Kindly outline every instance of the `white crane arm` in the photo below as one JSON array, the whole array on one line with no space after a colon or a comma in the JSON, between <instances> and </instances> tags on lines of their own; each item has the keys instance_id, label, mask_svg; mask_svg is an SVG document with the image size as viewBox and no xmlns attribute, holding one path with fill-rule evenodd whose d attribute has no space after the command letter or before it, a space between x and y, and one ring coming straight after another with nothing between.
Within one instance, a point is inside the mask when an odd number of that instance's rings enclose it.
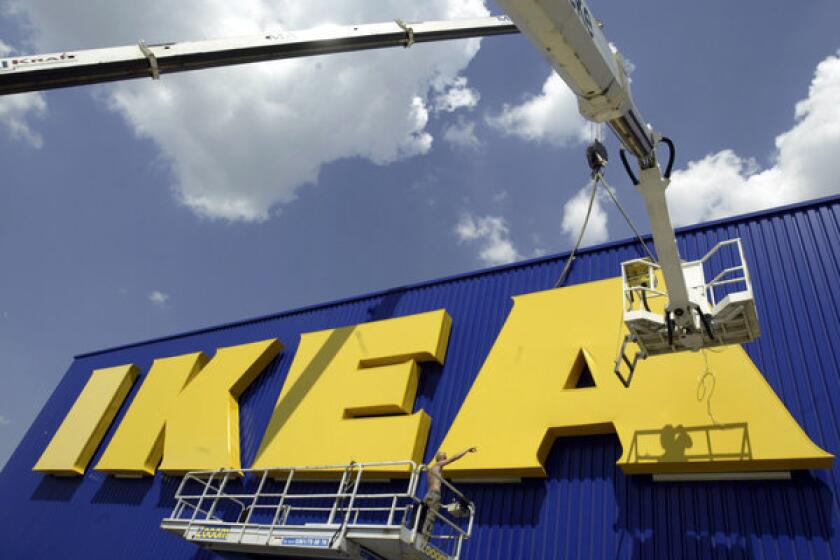
<instances>
[{"instance_id":1,"label":"white crane arm","mask_svg":"<svg viewBox=\"0 0 840 560\"><path fill-rule=\"evenodd\" d=\"M689 299L673 229L666 204L665 193L668 183L667 177L663 177L656 162L654 149L656 140L653 132L634 103L622 56L611 48L593 14L584 0L496 0L527 37L533 42L577 96L581 114L593 122L607 122L620 141L640 162L642 181L638 189L645 199L655 244L668 290L670 306L687 326L692 317L686 311Z\"/></svg>"},{"instance_id":2,"label":"white crane arm","mask_svg":"<svg viewBox=\"0 0 840 560\"><path fill-rule=\"evenodd\" d=\"M391 47L406 47L418 43L515 33L519 31L506 15L453 21L433 21L408 24L400 21L352 26L326 26L304 31L284 31L272 34L225 39L147 45L142 42L136 45L25 56L17 56L0 59L0 95L148 77L157 78L162 74L272 60Z\"/></svg>"},{"instance_id":3,"label":"white crane arm","mask_svg":"<svg viewBox=\"0 0 840 560\"><path fill-rule=\"evenodd\" d=\"M637 177L622 154L622 159L634 183L644 199L659 262L655 267L660 269L666 283L667 299L664 316L652 313L645 298L642 312L625 311L625 322L631 334L627 337L639 344L641 357L656 354L748 341L758 336L757 317L747 274L735 282L745 283L747 287L724 305L713 305L714 295L707 297L710 284L706 284L703 267L706 261L683 262L680 256L665 196L674 154L673 142L655 133L635 105L622 56L608 42L585 0L496 0L513 21L547 59L555 70L577 96L581 114L591 121L608 124L624 147L637 158L640 169ZM624 294L629 297L657 293L653 285L655 275L650 274L649 279L628 287ZM672 152L664 174L657 162L655 147L660 140L666 142ZM632 270L639 270L638 260L622 264ZM618 377L621 360L617 360L616 371ZM729 270L747 270L744 265ZM624 269L623 277L627 282L628 274ZM621 381L628 385L630 377Z\"/></svg>"},{"instance_id":4,"label":"white crane arm","mask_svg":"<svg viewBox=\"0 0 840 560\"><path fill-rule=\"evenodd\" d=\"M499 4L522 31L542 53L578 98L581 115L592 121L609 124L624 146L639 159L650 158L654 147L653 134L634 102L622 57L612 49L584 0L497 0Z\"/></svg>"}]
</instances>

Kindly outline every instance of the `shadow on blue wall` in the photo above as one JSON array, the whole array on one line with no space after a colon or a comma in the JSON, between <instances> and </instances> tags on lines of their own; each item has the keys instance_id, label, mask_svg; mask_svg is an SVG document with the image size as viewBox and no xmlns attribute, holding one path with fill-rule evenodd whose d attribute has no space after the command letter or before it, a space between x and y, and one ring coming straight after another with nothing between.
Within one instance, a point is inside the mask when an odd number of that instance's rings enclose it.
<instances>
[{"instance_id":1,"label":"shadow on blue wall","mask_svg":"<svg viewBox=\"0 0 840 560\"><path fill-rule=\"evenodd\" d=\"M598 554L618 558L753 558L763 556L753 548L765 538L767 546L779 548L779 542L807 539L815 544L815 554L819 557L820 545L829 555L829 540L835 535L831 520L834 498L828 485L811 472L796 472L789 481L748 481L681 483L654 482L650 476L625 476L617 466L600 473L602 465L613 464L621 456L617 436L593 436L558 440L547 460L547 480L526 479L520 484L462 484L466 493L475 499L477 506L476 532L497 530L507 525L526 531L510 539L527 539L527 528L553 524L547 516L560 517L560 526L567 536L601 533L595 524L612 530L612 542L589 544L594 550L584 550L585 542L572 556ZM540 556L562 558L572 553L567 542L558 539L556 544L565 550L542 550ZM595 486L606 488L602 506L591 498ZM566 503L549 504L545 501L551 487L551 496L557 496ZM574 496L588 496L586 504L575 503ZM514 492L519 496L515 501L504 496ZM535 543L535 552L543 545Z\"/></svg>"},{"instance_id":2,"label":"shadow on blue wall","mask_svg":"<svg viewBox=\"0 0 840 560\"><path fill-rule=\"evenodd\" d=\"M81 477L57 477L49 475L43 475L39 483L31 497L32 500L41 501L70 502L83 481Z\"/></svg>"},{"instance_id":3,"label":"shadow on blue wall","mask_svg":"<svg viewBox=\"0 0 840 560\"><path fill-rule=\"evenodd\" d=\"M834 535L831 518L834 498L828 485L811 472L795 472L790 481L748 481L681 483L654 482L650 476L625 476L618 467L606 468L621 457L617 436L592 436L557 440L546 462L548 477L544 479L526 479L516 484L460 484L463 490L477 505L476 532L498 533L492 540L499 549L519 550L528 555L545 558L588 557L611 557L637 560L651 558L761 558L763 546L784 550L785 541L809 540L817 557L830 556L830 540ZM536 538L539 532L533 529L556 525L558 534L548 540ZM472 550L468 543L467 558L480 558L491 554L492 550ZM605 535L611 537L603 541L590 535ZM579 502L586 495L586 503Z\"/></svg>"},{"instance_id":4,"label":"shadow on blue wall","mask_svg":"<svg viewBox=\"0 0 840 560\"><path fill-rule=\"evenodd\" d=\"M369 321L375 321L393 318L397 306L402 298L406 294L405 290L400 288L390 290L382 296L380 301L368 308Z\"/></svg>"},{"instance_id":5,"label":"shadow on blue wall","mask_svg":"<svg viewBox=\"0 0 840 560\"><path fill-rule=\"evenodd\" d=\"M633 558L700 557L755 558L763 555L753 550L755 543L769 536L774 542L772 546L778 546L778 541L801 539L829 541L835 533L831 522L833 498L830 488L811 472L795 472L790 481L738 481L695 483L658 483L647 477L627 477L619 473L614 480L619 513L616 529L633 540ZM703 511L704 515L687 517L684 511Z\"/></svg>"},{"instance_id":6,"label":"shadow on blue wall","mask_svg":"<svg viewBox=\"0 0 840 560\"><path fill-rule=\"evenodd\" d=\"M171 511L175 506L177 501L175 497L182 480L181 477L168 476L158 474L161 479L159 486L159 491L158 500L156 506L159 508L164 508Z\"/></svg>"},{"instance_id":7,"label":"shadow on blue wall","mask_svg":"<svg viewBox=\"0 0 840 560\"><path fill-rule=\"evenodd\" d=\"M415 411L420 409L429 407L436 393L437 386L440 381L442 376L443 366L434 362L424 362L421 367L417 391L417 398L415 402Z\"/></svg>"},{"instance_id":8,"label":"shadow on blue wall","mask_svg":"<svg viewBox=\"0 0 840 560\"><path fill-rule=\"evenodd\" d=\"M91 501L93 504L108 504L137 505L141 504L155 482L151 477L139 478L118 478L106 476Z\"/></svg>"}]
</instances>

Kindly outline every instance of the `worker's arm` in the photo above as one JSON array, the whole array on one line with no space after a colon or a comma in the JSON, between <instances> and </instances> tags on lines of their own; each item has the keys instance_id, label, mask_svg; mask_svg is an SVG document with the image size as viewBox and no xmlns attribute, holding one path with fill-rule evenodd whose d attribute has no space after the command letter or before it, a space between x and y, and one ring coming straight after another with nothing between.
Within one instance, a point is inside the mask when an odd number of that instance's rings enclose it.
<instances>
[{"instance_id":1,"label":"worker's arm","mask_svg":"<svg viewBox=\"0 0 840 560\"><path fill-rule=\"evenodd\" d=\"M472 447L462 451L462 452L458 453L453 456L446 459L437 463L442 467L443 467L460 459L464 457L467 453L476 452L478 448Z\"/></svg>"}]
</instances>

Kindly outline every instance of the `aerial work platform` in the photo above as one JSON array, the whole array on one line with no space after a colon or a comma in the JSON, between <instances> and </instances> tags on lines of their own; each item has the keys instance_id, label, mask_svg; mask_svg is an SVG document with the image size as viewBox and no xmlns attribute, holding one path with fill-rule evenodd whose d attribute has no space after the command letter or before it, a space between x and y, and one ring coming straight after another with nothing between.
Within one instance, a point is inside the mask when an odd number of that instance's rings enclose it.
<instances>
[{"instance_id":1,"label":"aerial work platform","mask_svg":"<svg viewBox=\"0 0 840 560\"><path fill-rule=\"evenodd\" d=\"M222 470L189 472L184 478L176 494L176 504L170 516L161 521L161 528L205 548L234 552L266 554L282 558L308 558L374 560L424 559L455 560L460 558L463 542L471 536L475 510L473 504L447 481L441 479L444 499L439 510L429 510L417 496L420 479L425 467L409 461L269 469ZM382 468L406 473L407 479L396 481L382 480ZM332 473L341 477L338 483L314 479ZM422 534L422 528L427 515L433 517L428 534Z\"/></svg>"},{"instance_id":2,"label":"aerial work platform","mask_svg":"<svg viewBox=\"0 0 840 560\"><path fill-rule=\"evenodd\" d=\"M736 238L717 243L702 259L681 263L689 302L693 306L692 317L694 323L687 329L678 326L672 312L667 307L668 293L659 287L659 265L647 259L636 259L622 263L623 296L625 301L623 317L629 333L625 338L615 366L616 373L628 385L638 359L687 350L695 351L705 348L750 342L759 336L760 329L750 277L740 238ZM629 344L635 344L640 348L633 361L628 358L626 352ZM619 371L622 361L631 375L625 379Z\"/></svg>"}]
</instances>

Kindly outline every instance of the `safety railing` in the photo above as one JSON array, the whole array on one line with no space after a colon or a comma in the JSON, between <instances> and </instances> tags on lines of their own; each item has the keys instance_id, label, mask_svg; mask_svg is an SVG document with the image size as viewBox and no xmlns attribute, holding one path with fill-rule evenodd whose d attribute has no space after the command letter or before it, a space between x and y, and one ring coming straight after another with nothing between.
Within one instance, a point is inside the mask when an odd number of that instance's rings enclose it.
<instances>
[{"instance_id":1,"label":"safety railing","mask_svg":"<svg viewBox=\"0 0 840 560\"><path fill-rule=\"evenodd\" d=\"M421 537L436 543L444 542L451 546L443 546L452 552L452 558L460 558L464 540L471 538L475 514L475 506L469 499L449 482L436 473L429 471L425 465L421 465L419 469L426 472L427 476L434 476L454 499L451 503L435 510L425 510L423 515L432 515L435 520L432 524L432 532ZM414 522L413 534L417 536L422 521L419 514ZM442 529L449 532L434 532L438 522L442 524ZM454 519L467 519L465 527ZM441 513L442 509L446 514Z\"/></svg>"},{"instance_id":2,"label":"safety railing","mask_svg":"<svg viewBox=\"0 0 840 560\"><path fill-rule=\"evenodd\" d=\"M719 255L722 248L729 246L736 246L737 259L728 258L734 265L724 267L708 282L703 287L710 305L714 307L720 299L718 290L723 289L724 286L730 286L736 284L743 284L745 289L736 291L747 292L752 298L752 286L740 238L735 238L717 243L700 261L703 265L705 274L706 266L716 254L723 260L723 254ZM723 297L732 291L728 290Z\"/></svg>"},{"instance_id":3,"label":"safety railing","mask_svg":"<svg viewBox=\"0 0 840 560\"><path fill-rule=\"evenodd\" d=\"M625 311L632 311L638 308L648 311L652 311L650 305L651 300L662 297L667 298L667 293L657 289L656 272L661 269L658 264L647 259L636 259L622 263L622 279L623 293L626 304Z\"/></svg>"},{"instance_id":4,"label":"safety railing","mask_svg":"<svg viewBox=\"0 0 840 560\"><path fill-rule=\"evenodd\" d=\"M348 533L366 530L406 529L410 543L431 544L455 560L460 557L463 543L472 533L475 507L458 489L439 477L444 493L453 499L453 503L430 510L417 495L421 476L426 472L426 468L411 461L395 461L265 469L195 471L185 474L176 493L176 503L171 515L163 522L186 521L183 535L193 535L195 528L236 529L239 544L247 536L259 532L266 545L270 545L275 534L287 529L318 525L334 530L329 546L347 537ZM381 480L383 470L408 472L408 478L395 482ZM422 535L422 527L427 516L432 516L431 531ZM325 476L341 474L338 483L320 480Z\"/></svg>"}]
</instances>

